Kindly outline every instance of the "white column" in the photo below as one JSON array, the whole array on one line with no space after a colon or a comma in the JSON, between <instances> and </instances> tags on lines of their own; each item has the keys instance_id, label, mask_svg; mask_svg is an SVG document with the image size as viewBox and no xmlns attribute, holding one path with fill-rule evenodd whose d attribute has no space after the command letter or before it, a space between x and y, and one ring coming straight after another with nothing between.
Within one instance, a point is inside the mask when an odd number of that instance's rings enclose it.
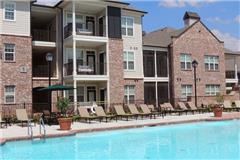
<instances>
[{"instance_id":1,"label":"white column","mask_svg":"<svg viewBox=\"0 0 240 160\"><path fill-rule=\"evenodd\" d=\"M240 77L238 77L238 67L236 61L235 62L235 79L237 80L236 85L238 85L238 81L240 80L238 80Z\"/></svg>"},{"instance_id":2,"label":"white column","mask_svg":"<svg viewBox=\"0 0 240 160\"><path fill-rule=\"evenodd\" d=\"M154 51L154 61L155 65L154 63L155 67L154 65L155 69L155 76L157 79L157 62L156 58L157 60L156 51Z\"/></svg>"},{"instance_id":3,"label":"white column","mask_svg":"<svg viewBox=\"0 0 240 160\"><path fill-rule=\"evenodd\" d=\"M75 1L72 1L72 35L75 36L76 34L76 22L75 9Z\"/></svg>"},{"instance_id":4,"label":"white column","mask_svg":"<svg viewBox=\"0 0 240 160\"><path fill-rule=\"evenodd\" d=\"M108 7L106 5L106 9L104 10L106 10L105 15L106 13L105 20L105 24L106 22L105 27L106 37L108 37Z\"/></svg>"},{"instance_id":5,"label":"white column","mask_svg":"<svg viewBox=\"0 0 240 160\"><path fill-rule=\"evenodd\" d=\"M73 80L73 84L74 90L73 89L74 103L74 111L76 114L77 110L77 81L75 80Z\"/></svg>"},{"instance_id":6,"label":"white column","mask_svg":"<svg viewBox=\"0 0 240 160\"><path fill-rule=\"evenodd\" d=\"M76 41L77 40L73 39L73 77L77 75L76 69L77 71L76 57Z\"/></svg>"},{"instance_id":7,"label":"white column","mask_svg":"<svg viewBox=\"0 0 240 160\"><path fill-rule=\"evenodd\" d=\"M158 104L159 106L158 101L158 93L157 80L155 83L155 94L156 98L155 96L156 102L156 106L158 109Z\"/></svg>"}]
</instances>

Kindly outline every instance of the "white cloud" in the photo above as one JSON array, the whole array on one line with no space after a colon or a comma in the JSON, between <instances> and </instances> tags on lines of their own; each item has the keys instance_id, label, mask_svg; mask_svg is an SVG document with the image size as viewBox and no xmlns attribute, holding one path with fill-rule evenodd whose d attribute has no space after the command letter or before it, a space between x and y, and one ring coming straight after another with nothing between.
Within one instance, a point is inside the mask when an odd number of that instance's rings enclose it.
<instances>
[{"instance_id":1,"label":"white cloud","mask_svg":"<svg viewBox=\"0 0 240 160\"><path fill-rule=\"evenodd\" d=\"M237 15L234 20L236 22L240 24L240 15Z\"/></svg>"},{"instance_id":2,"label":"white cloud","mask_svg":"<svg viewBox=\"0 0 240 160\"><path fill-rule=\"evenodd\" d=\"M215 34L220 40L224 41L224 43L225 47L233 51L240 51L240 39L237 38L232 36L228 33L224 33L216 29L214 29L212 30L213 34Z\"/></svg>"},{"instance_id":3,"label":"white cloud","mask_svg":"<svg viewBox=\"0 0 240 160\"><path fill-rule=\"evenodd\" d=\"M210 17L206 19L208 20L206 21L208 21L212 23L226 24L232 23L231 22L231 20L228 20L217 17Z\"/></svg>"},{"instance_id":4,"label":"white cloud","mask_svg":"<svg viewBox=\"0 0 240 160\"><path fill-rule=\"evenodd\" d=\"M199 7L205 4L209 4L210 3L216 2L218 0L161 0L159 3L159 5L164 7L171 8L181 8L186 6Z\"/></svg>"}]
</instances>

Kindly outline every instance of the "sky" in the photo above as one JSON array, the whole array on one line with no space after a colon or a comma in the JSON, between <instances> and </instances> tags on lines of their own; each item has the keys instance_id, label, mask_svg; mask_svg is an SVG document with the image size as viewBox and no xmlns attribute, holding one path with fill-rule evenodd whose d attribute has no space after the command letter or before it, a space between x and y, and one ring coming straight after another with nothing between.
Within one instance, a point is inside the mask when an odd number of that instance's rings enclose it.
<instances>
[{"instance_id":1,"label":"sky","mask_svg":"<svg viewBox=\"0 0 240 160\"><path fill-rule=\"evenodd\" d=\"M225 47L234 51L240 51L240 0L204 0L122 0L125 2L129 2L131 6L144 11L149 12L143 18L143 31L150 32L159 29L159 28L170 27L178 29L184 27L183 18L185 11L190 11L197 12L201 18L201 20L217 37L225 42ZM38 0L39 3L48 4L52 4L57 2L59 0Z\"/></svg>"}]
</instances>

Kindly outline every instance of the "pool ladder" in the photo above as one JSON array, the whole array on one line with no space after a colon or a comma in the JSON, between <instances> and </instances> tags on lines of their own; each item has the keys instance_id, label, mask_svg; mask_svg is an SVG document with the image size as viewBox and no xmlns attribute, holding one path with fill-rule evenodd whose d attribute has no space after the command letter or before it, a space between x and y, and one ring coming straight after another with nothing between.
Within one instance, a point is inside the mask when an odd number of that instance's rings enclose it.
<instances>
[{"instance_id":1,"label":"pool ladder","mask_svg":"<svg viewBox=\"0 0 240 160\"><path fill-rule=\"evenodd\" d=\"M27 123L28 129L28 134L32 139L33 137L33 131L32 127L31 122L29 119Z\"/></svg>"},{"instance_id":2,"label":"pool ladder","mask_svg":"<svg viewBox=\"0 0 240 160\"><path fill-rule=\"evenodd\" d=\"M42 116L40 117L39 130L41 136L42 134L42 128L43 130L44 139L46 135L46 130L44 122Z\"/></svg>"}]
</instances>

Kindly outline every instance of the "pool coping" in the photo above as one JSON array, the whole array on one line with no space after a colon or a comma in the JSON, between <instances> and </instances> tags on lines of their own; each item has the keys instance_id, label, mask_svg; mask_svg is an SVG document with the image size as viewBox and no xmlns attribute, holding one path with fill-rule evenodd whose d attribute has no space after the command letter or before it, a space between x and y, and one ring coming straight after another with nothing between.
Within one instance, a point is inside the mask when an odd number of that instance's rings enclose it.
<instances>
[{"instance_id":1,"label":"pool coping","mask_svg":"<svg viewBox=\"0 0 240 160\"><path fill-rule=\"evenodd\" d=\"M230 117L219 117L221 118L213 117L206 118L187 120L182 120L166 122L150 123L142 124L138 124L123 126L115 126L103 128L95 128L79 129L71 130L65 133L49 134L44 137L45 136L41 135L33 136L32 138L28 136L15 137L7 138L0 138L0 146L1 146L8 142L13 141L29 140L36 139L55 138L60 137L73 136L79 133L84 133L106 131L117 130L134 128L153 127L158 126L162 126L176 124L184 124L198 122L207 122L222 121L235 120L240 119L240 117L238 116L234 116Z\"/></svg>"}]
</instances>

